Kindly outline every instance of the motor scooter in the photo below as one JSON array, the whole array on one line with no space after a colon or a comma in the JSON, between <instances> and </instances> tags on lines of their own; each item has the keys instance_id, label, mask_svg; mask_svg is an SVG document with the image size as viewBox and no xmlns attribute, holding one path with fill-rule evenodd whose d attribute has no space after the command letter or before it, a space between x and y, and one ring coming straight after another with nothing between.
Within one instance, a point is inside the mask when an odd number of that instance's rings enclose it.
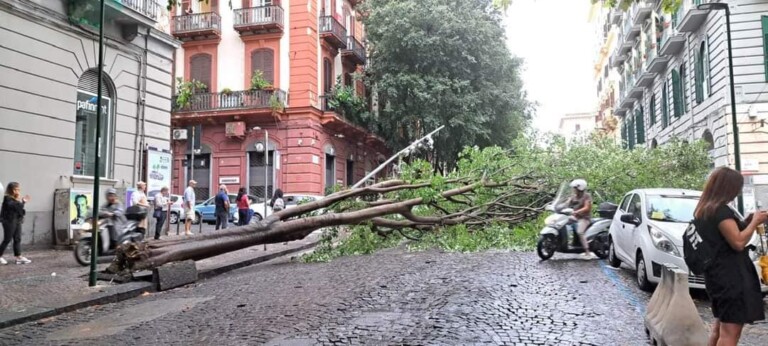
<instances>
[{"instance_id":1,"label":"motor scooter","mask_svg":"<svg viewBox=\"0 0 768 346\"><path fill-rule=\"evenodd\" d=\"M109 260L116 252L117 246L128 243L143 241L145 234L139 231L138 226L141 221L148 215L145 207L133 206L127 209L125 214L127 221L117 229L118 239L113 242L108 227L109 222L106 218L100 217L98 222L99 226L99 246L97 255L100 259ZM91 262L91 253L93 246L92 215L83 222L79 240L74 250L74 256L77 262L83 266L88 266Z\"/></svg>"},{"instance_id":2,"label":"motor scooter","mask_svg":"<svg viewBox=\"0 0 768 346\"><path fill-rule=\"evenodd\" d=\"M568 184L563 184L554 201L544 208L554 213L545 219L545 227L541 230L537 246L537 254L543 260L550 259L556 252L567 253L585 253L576 231L576 222L571 216L574 210L564 205L569 195L567 192L569 188ZM604 259L608 257L609 241L608 243L610 225L618 207L615 203L603 202L598 207L597 213L600 217L590 219L590 224L584 234L590 251L594 253L599 258ZM569 233L571 233L571 241L569 241Z\"/></svg>"}]
</instances>

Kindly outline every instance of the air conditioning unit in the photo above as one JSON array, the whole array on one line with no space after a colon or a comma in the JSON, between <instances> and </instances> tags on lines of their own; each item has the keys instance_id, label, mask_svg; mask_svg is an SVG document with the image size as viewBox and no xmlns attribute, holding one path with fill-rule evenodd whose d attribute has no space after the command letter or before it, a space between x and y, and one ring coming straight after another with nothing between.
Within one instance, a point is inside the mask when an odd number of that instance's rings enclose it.
<instances>
[{"instance_id":1,"label":"air conditioning unit","mask_svg":"<svg viewBox=\"0 0 768 346\"><path fill-rule=\"evenodd\" d=\"M239 122L227 122L225 126L226 128L226 136L229 137L244 137L245 135L245 122L241 121L237 121Z\"/></svg>"},{"instance_id":2,"label":"air conditioning unit","mask_svg":"<svg viewBox=\"0 0 768 346\"><path fill-rule=\"evenodd\" d=\"M172 134L173 141L174 140L186 140L187 138L187 130L185 129L173 129Z\"/></svg>"}]
</instances>

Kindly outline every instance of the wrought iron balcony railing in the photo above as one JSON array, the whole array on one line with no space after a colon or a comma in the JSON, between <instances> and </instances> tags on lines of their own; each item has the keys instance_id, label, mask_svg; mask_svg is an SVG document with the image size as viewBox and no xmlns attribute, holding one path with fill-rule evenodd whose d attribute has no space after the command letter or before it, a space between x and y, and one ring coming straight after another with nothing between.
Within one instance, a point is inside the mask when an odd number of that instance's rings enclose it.
<instances>
[{"instance_id":1,"label":"wrought iron balcony railing","mask_svg":"<svg viewBox=\"0 0 768 346\"><path fill-rule=\"evenodd\" d=\"M221 28L221 17L216 13L209 12L205 13L198 13L173 17L173 34L179 36L179 35L209 32L219 33Z\"/></svg>"},{"instance_id":2,"label":"wrought iron balcony railing","mask_svg":"<svg viewBox=\"0 0 768 346\"><path fill-rule=\"evenodd\" d=\"M337 48L346 48L346 43L347 31L345 27L338 21L334 17L330 16L321 16L319 23L319 28L320 36L322 37Z\"/></svg>"},{"instance_id":3,"label":"wrought iron balcony railing","mask_svg":"<svg viewBox=\"0 0 768 346\"><path fill-rule=\"evenodd\" d=\"M122 5L142 14L151 19L157 21L160 7L156 0L116 0Z\"/></svg>"},{"instance_id":4,"label":"wrought iron balcony railing","mask_svg":"<svg viewBox=\"0 0 768 346\"><path fill-rule=\"evenodd\" d=\"M247 90L227 92L211 93L201 93L193 94L189 102L182 107L179 107L176 101L177 97L173 97L173 112L195 112L223 110L272 108L278 106L284 106L287 98L287 93L279 89L271 90Z\"/></svg>"},{"instance_id":5,"label":"wrought iron balcony railing","mask_svg":"<svg viewBox=\"0 0 768 346\"><path fill-rule=\"evenodd\" d=\"M262 28L266 29L270 27L277 27L282 28L284 21L284 10L279 6L273 5L271 6L264 6L238 9L234 10L234 26L236 30L248 30Z\"/></svg>"}]
</instances>

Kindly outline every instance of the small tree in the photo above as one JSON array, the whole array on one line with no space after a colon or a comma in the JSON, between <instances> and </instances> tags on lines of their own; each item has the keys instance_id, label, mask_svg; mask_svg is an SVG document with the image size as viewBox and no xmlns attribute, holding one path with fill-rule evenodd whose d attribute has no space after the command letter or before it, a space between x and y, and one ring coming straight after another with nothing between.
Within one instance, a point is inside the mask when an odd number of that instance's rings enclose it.
<instances>
[{"instance_id":1,"label":"small tree","mask_svg":"<svg viewBox=\"0 0 768 346\"><path fill-rule=\"evenodd\" d=\"M208 87L203 83L194 79L190 81L184 81L181 77L177 77L176 107L179 109L183 109L187 107L190 103L194 94L196 93L205 91Z\"/></svg>"}]
</instances>

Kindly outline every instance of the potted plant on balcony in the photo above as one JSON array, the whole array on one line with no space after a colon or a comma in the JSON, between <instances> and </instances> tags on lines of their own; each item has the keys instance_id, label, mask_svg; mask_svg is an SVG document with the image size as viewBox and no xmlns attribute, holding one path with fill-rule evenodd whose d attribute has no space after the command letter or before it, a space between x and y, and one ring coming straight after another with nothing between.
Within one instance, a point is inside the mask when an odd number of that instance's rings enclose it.
<instances>
[{"instance_id":1,"label":"potted plant on balcony","mask_svg":"<svg viewBox=\"0 0 768 346\"><path fill-rule=\"evenodd\" d=\"M272 90L273 88L270 82L265 79L262 71L258 70L254 70L252 75L250 88L252 91L263 90Z\"/></svg>"},{"instance_id":2,"label":"potted plant on balcony","mask_svg":"<svg viewBox=\"0 0 768 346\"><path fill-rule=\"evenodd\" d=\"M179 76L176 81L177 81L177 89L175 101L175 106L177 110L185 110L191 103L195 94L206 90L207 86L203 83L194 79L190 81L185 81Z\"/></svg>"},{"instance_id":3,"label":"potted plant on balcony","mask_svg":"<svg viewBox=\"0 0 768 346\"><path fill-rule=\"evenodd\" d=\"M270 97L269 101L269 105L273 112L274 113L282 113L284 110L285 105L284 104L279 98L276 94L273 93Z\"/></svg>"}]
</instances>

